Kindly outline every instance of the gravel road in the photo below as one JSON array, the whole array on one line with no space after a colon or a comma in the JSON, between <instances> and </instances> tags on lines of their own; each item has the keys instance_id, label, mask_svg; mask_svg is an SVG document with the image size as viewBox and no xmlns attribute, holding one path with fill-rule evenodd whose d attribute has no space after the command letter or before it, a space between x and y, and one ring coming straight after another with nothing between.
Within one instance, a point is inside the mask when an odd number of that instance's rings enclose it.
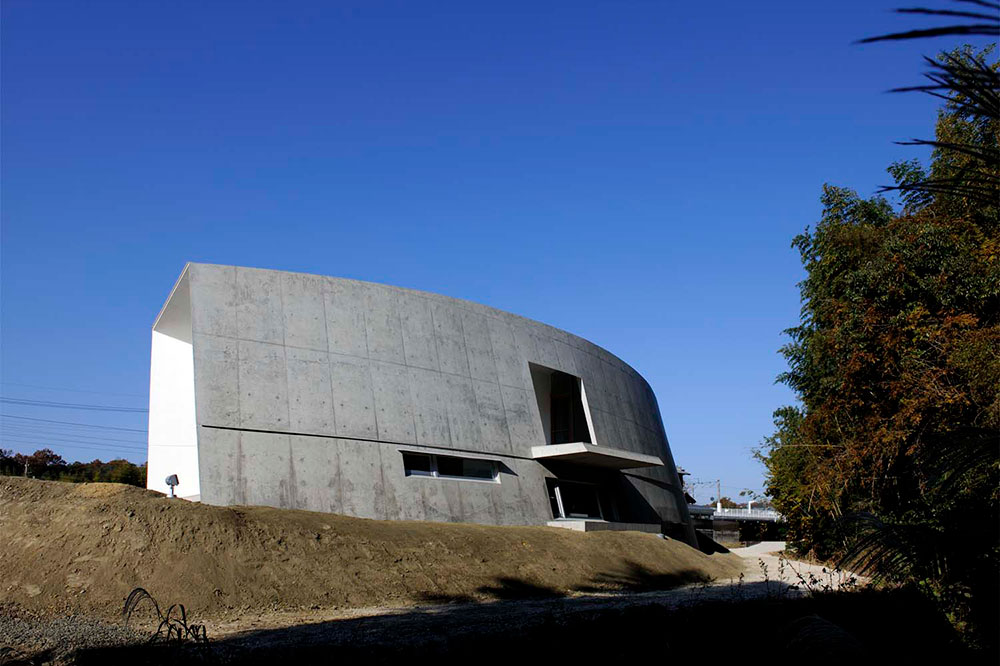
<instances>
[{"instance_id":1,"label":"gravel road","mask_svg":"<svg viewBox=\"0 0 1000 666\"><path fill-rule=\"evenodd\" d=\"M85 617L70 616L53 619L43 619L20 608L5 605L0 608L0 666L11 666L21 663L42 663L65 664L72 663L72 654L81 649L135 644L146 640L145 636L123 626L92 620Z\"/></svg>"},{"instance_id":2,"label":"gravel road","mask_svg":"<svg viewBox=\"0 0 1000 666\"><path fill-rule=\"evenodd\" d=\"M558 617L654 606L671 609L712 601L732 601L805 595L810 589L839 588L848 576L824 571L822 566L784 559L775 554L784 550L784 542L767 542L732 550L748 562L743 577L654 592L590 594L561 597L475 603L457 603L400 608L366 608L326 613L293 613L221 623L209 623L208 633L213 642L223 641L227 655L238 655L260 648L276 649L305 645L405 645L431 635L467 636L493 632L500 626L530 629ZM41 662L73 663L71 654L78 649L142 643L146 637L123 627L77 617L41 620L14 609L0 609L0 646L16 646L22 656L42 657ZM17 654L8 654L6 662L0 655L0 665L7 666Z\"/></svg>"},{"instance_id":3,"label":"gravel road","mask_svg":"<svg viewBox=\"0 0 1000 666\"><path fill-rule=\"evenodd\" d=\"M781 541L759 543L748 547L731 549L731 552L747 560L747 569L744 574L744 581L749 582L761 582L767 580L781 584L796 585L800 588L819 590L829 589L834 590L847 586L865 583L864 579L851 573L828 568L821 565L791 559L778 555L785 551L786 543Z\"/></svg>"}]
</instances>

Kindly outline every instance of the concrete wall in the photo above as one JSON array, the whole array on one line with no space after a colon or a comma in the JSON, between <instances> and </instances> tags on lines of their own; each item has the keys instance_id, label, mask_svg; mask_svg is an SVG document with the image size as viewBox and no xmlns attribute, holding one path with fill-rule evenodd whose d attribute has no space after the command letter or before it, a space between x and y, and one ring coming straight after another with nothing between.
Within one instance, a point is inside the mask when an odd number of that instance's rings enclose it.
<instances>
[{"instance_id":1,"label":"concrete wall","mask_svg":"<svg viewBox=\"0 0 1000 666\"><path fill-rule=\"evenodd\" d=\"M653 392L641 376L621 360L588 341L555 328L485 306L440 295L345 279L217 265L189 264L188 271L202 501L220 504L259 504L337 512L366 517L469 521L494 524L543 524L551 518L544 478L554 473L531 458L531 447L546 443L529 366L529 362L581 377L596 444L661 457L665 467L635 470L620 478L638 502L643 502L665 522L687 521L686 509ZM504 463L499 485L404 476L400 449L482 454Z\"/></svg>"}]
</instances>

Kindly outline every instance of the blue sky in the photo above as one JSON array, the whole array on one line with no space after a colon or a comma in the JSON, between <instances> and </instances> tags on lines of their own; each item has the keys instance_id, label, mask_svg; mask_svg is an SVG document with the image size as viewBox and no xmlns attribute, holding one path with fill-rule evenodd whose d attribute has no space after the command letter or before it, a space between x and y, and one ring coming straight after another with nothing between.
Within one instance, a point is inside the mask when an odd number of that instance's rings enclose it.
<instances>
[{"instance_id":1,"label":"blue sky","mask_svg":"<svg viewBox=\"0 0 1000 666\"><path fill-rule=\"evenodd\" d=\"M934 100L882 91L920 80L921 56L952 45L948 40L858 46L854 39L923 24L919 18L894 16L888 3L456 2L6 2L2 5L2 394L6 398L144 408L147 394L150 325L186 260L329 274L433 291L506 309L571 331L610 349L647 377L656 392L676 461L700 480L722 479L724 495L761 487L762 471L749 452L771 429L771 411L794 398L772 380L782 369L782 330L797 323L801 269L790 239L818 219L822 183L852 186L867 196L888 180L884 168L894 160L924 155L891 142L932 134ZM101 430L6 418L2 447L31 451L44 442L68 459L144 458L142 432ZM145 414L3 404L4 415L143 430ZM714 484L697 489L702 500L714 494Z\"/></svg>"}]
</instances>

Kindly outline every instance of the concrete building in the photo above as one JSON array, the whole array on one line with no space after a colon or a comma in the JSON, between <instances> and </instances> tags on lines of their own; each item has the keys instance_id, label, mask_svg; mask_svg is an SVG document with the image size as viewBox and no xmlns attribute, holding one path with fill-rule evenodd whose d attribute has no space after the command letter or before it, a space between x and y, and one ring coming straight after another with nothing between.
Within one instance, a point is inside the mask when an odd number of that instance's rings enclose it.
<instances>
[{"instance_id":1,"label":"concrete building","mask_svg":"<svg viewBox=\"0 0 1000 666\"><path fill-rule=\"evenodd\" d=\"M668 533L694 541L687 507L652 390L636 371L602 348L562 330L475 303L402 288L306 274L193 263L186 266L154 324L152 334L148 487L166 493L165 476L177 474L177 495L220 505L263 505L338 513L367 518L529 525L557 524L584 530L626 528Z\"/></svg>"}]
</instances>

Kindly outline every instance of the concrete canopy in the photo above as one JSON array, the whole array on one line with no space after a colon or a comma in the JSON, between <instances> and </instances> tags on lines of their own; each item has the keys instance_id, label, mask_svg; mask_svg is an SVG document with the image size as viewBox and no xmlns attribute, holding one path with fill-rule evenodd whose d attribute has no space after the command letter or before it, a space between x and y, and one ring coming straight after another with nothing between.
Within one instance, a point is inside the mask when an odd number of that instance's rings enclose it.
<instances>
[{"instance_id":1,"label":"concrete canopy","mask_svg":"<svg viewBox=\"0 0 1000 666\"><path fill-rule=\"evenodd\" d=\"M531 447L532 458L536 460L555 460L585 464L616 469L632 469L645 467L662 466L663 464L659 457L580 442Z\"/></svg>"}]
</instances>

